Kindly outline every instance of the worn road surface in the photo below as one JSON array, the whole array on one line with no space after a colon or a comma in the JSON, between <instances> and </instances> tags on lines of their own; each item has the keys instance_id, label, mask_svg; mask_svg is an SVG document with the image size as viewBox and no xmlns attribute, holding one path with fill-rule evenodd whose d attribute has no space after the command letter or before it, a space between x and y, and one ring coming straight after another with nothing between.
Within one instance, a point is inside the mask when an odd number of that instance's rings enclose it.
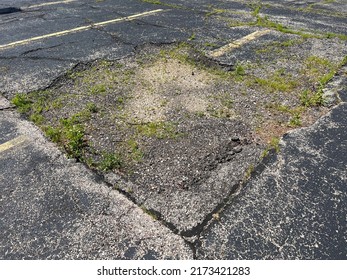
<instances>
[{"instance_id":1,"label":"worn road surface","mask_svg":"<svg viewBox=\"0 0 347 280\"><path fill-rule=\"evenodd\" d=\"M151 1L85 0L48 1L38 0L2 0L0 6L0 259L347 259L347 201L346 197L347 185L347 67L347 4L345 0L327 1L247 1L175 0ZM17 111L11 100L19 94L28 94L35 91L56 89L67 76L92 66L96 62L105 60L113 62L131 60L143 49L160 48L187 42L198 52L206 54L206 61L224 71L242 71L236 66L264 62L264 69L282 61L276 59L287 46L296 51L285 58L289 60L311 53L307 60L318 65L336 65L332 76L326 82L312 86L306 90L324 92L324 98L319 113L325 114L305 128L295 122L296 129L286 132L275 149L259 157L264 145L255 143L245 144L234 135L229 135L234 143L233 160L220 160L218 165L199 188L152 190L130 181L115 172L106 175L89 168L87 164L68 157L56 144L51 142L35 124ZM224 124L224 119L218 115L218 122L211 118L214 124ZM311 67L310 74L318 75L321 70ZM287 68L297 69L288 64Z\"/></svg>"}]
</instances>

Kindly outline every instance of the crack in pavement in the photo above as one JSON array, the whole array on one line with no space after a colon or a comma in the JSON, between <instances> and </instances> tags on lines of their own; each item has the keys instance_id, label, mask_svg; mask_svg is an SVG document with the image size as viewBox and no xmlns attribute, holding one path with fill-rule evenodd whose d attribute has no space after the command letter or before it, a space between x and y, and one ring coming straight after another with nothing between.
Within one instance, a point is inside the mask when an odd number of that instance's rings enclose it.
<instances>
[{"instance_id":1,"label":"crack in pavement","mask_svg":"<svg viewBox=\"0 0 347 280\"><path fill-rule=\"evenodd\" d=\"M21 56L5 56L7 57L0 56L0 60L10 60L15 59L32 60L43 60L58 61L65 62L78 63L81 61L77 59L69 59L50 57L46 57L36 56L38 57L32 56L25 56L19 55ZM59 78L58 76L57 78Z\"/></svg>"},{"instance_id":2,"label":"crack in pavement","mask_svg":"<svg viewBox=\"0 0 347 280\"><path fill-rule=\"evenodd\" d=\"M51 49L64 45L64 43L61 43L59 44L47 47L40 47L26 51L19 55L19 57L24 56L31 53L42 50L47 50Z\"/></svg>"}]
</instances>

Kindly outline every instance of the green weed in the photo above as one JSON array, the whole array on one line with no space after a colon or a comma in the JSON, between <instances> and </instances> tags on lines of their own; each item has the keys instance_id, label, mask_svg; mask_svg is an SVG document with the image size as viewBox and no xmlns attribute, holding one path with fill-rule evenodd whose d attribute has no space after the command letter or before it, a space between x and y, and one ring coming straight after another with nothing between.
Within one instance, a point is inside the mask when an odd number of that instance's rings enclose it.
<instances>
[{"instance_id":1,"label":"green weed","mask_svg":"<svg viewBox=\"0 0 347 280\"><path fill-rule=\"evenodd\" d=\"M298 84L297 81L293 80L290 75L285 75L283 70L279 70L275 72L272 75L267 78L263 78L255 77L254 80L249 80L248 83L250 86L253 84L259 85L264 88L268 90L270 92L289 92L296 88Z\"/></svg>"},{"instance_id":2,"label":"green weed","mask_svg":"<svg viewBox=\"0 0 347 280\"><path fill-rule=\"evenodd\" d=\"M137 133L148 137L154 137L160 139L172 139L177 138L180 134L177 130L176 126L174 123L170 122L165 122L159 121L161 122L152 122L144 124L141 124L137 125Z\"/></svg>"},{"instance_id":3,"label":"green weed","mask_svg":"<svg viewBox=\"0 0 347 280\"><path fill-rule=\"evenodd\" d=\"M63 139L63 144L67 152L70 157L80 158L82 155L82 149L85 145L84 138L84 127L81 125L73 125L69 126L65 125L62 134L64 138Z\"/></svg>"},{"instance_id":4,"label":"green weed","mask_svg":"<svg viewBox=\"0 0 347 280\"><path fill-rule=\"evenodd\" d=\"M280 138L276 137L273 137L270 141L269 146L277 152L275 153L279 153L280 152L280 148L279 144L280 142Z\"/></svg>"},{"instance_id":5,"label":"green weed","mask_svg":"<svg viewBox=\"0 0 347 280\"><path fill-rule=\"evenodd\" d=\"M62 133L60 128L55 128L51 126L45 126L47 127L43 127L43 129L47 137L53 141L53 142L58 143L61 141Z\"/></svg>"},{"instance_id":6,"label":"green weed","mask_svg":"<svg viewBox=\"0 0 347 280\"><path fill-rule=\"evenodd\" d=\"M31 109L33 103L31 99L29 98L27 94L16 94L14 98L11 101L17 108L20 113L28 113Z\"/></svg>"},{"instance_id":7,"label":"green weed","mask_svg":"<svg viewBox=\"0 0 347 280\"><path fill-rule=\"evenodd\" d=\"M306 107L317 106L322 105L322 93L320 92L313 92L310 90L306 90L302 92L302 93L299 97L301 104Z\"/></svg>"},{"instance_id":8,"label":"green weed","mask_svg":"<svg viewBox=\"0 0 347 280\"><path fill-rule=\"evenodd\" d=\"M86 108L86 110L90 112L91 113L97 113L99 111L97 106L93 103L87 103Z\"/></svg>"},{"instance_id":9,"label":"green weed","mask_svg":"<svg viewBox=\"0 0 347 280\"><path fill-rule=\"evenodd\" d=\"M37 125L40 125L44 123L45 119L41 114L37 113L34 113L29 116L29 120L33 122Z\"/></svg>"},{"instance_id":10,"label":"green weed","mask_svg":"<svg viewBox=\"0 0 347 280\"><path fill-rule=\"evenodd\" d=\"M280 138L276 137L272 137L267 147L263 152L260 157L262 159L263 159L269 155L270 150L274 150L277 153L281 152L280 151L280 145L279 147Z\"/></svg>"},{"instance_id":11,"label":"green weed","mask_svg":"<svg viewBox=\"0 0 347 280\"><path fill-rule=\"evenodd\" d=\"M253 172L255 168L253 164L251 164L247 169L244 175L243 182L245 182L250 179Z\"/></svg>"},{"instance_id":12,"label":"green weed","mask_svg":"<svg viewBox=\"0 0 347 280\"><path fill-rule=\"evenodd\" d=\"M302 114L297 113L293 114L293 115L289 122L289 126L294 127L298 127L302 125L301 119L301 115Z\"/></svg>"},{"instance_id":13,"label":"green weed","mask_svg":"<svg viewBox=\"0 0 347 280\"><path fill-rule=\"evenodd\" d=\"M140 162L143 158L144 155L142 150L141 150L139 145L137 141L134 139L129 139L125 142L126 146L126 150L127 150L130 157L130 160L137 162Z\"/></svg>"},{"instance_id":14,"label":"green weed","mask_svg":"<svg viewBox=\"0 0 347 280\"><path fill-rule=\"evenodd\" d=\"M105 84L99 84L92 86L90 89L90 94L95 95L105 93L107 90L107 88Z\"/></svg>"},{"instance_id":15,"label":"green weed","mask_svg":"<svg viewBox=\"0 0 347 280\"><path fill-rule=\"evenodd\" d=\"M194 33L187 39L190 41L192 41L196 39L196 34Z\"/></svg>"},{"instance_id":16,"label":"green weed","mask_svg":"<svg viewBox=\"0 0 347 280\"><path fill-rule=\"evenodd\" d=\"M245 69L242 65L238 64L237 65L234 72L236 76L241 77L245 75Z\"/></svg>"},{"instance_id":17,"label":"green weed","mask_svg":"<svg viewBox=\"0 0 347 280\"><path fill-rule=\"evenodd\" d=\"M98 165L98 168L103 171L108 171L116 169L119 169L124 166L124 164L121 156L119 155L121 154L113 153L106 153L106 152L102 154L102 159Z\"/></svg>"},{"instance_id":18,"label":"green weed","mask_svg":"<svg viewBox=\"0 0 347 280\"><path fill-rule=\"evenodd\" d=\"M332 63L328 60L320 57L314 56L310 56L305 60L304 64L304 68L303 72L315 78L316 77L321 73L328 70L328 71L333 68L333 67Z\"/></svg>"}]
</instances>

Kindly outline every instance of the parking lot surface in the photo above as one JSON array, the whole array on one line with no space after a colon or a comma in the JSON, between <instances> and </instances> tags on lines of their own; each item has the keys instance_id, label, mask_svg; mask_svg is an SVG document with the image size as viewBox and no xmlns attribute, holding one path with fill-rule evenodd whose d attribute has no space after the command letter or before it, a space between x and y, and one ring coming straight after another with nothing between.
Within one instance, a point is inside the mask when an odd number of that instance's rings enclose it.
<instances>
[{"instance_id":1,"label":"parking lot surface","mask_svg":"<svg viewBox=\"0 0 347 280\"><path fill-rule=\"evenodd\" d=\"M108 258L145 259L345 259L346 227L346 151L347 29L347 4L342 1L171 1L132 0L125 2L113 0L93 1L30 1L3 1L0 5L0 93L0 132L1 189L0 211L2 218L0 251L3 259L61 259L65 258L104 259Z\"/></svg>"}]
</instances>

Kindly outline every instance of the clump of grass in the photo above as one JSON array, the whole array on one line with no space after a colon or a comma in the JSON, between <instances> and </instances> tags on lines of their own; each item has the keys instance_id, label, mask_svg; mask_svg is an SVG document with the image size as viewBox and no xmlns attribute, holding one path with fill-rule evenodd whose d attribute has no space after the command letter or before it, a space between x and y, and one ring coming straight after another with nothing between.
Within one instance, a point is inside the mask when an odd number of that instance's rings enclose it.
<instances>
[{"instance_id":1,"label":"clump of grass","mask_svg":"<svg viewBox=\"0 0 347 280\"><path fill-rule=\"evenodd\" d=\"M279 70L275 72L270 76L266 78L262 78L256 77L252 80L248 81L249 86L250 85L255 84L260 86L266 89L270 92L289 92L293 90L298 85L297 81L293 80L290 75L286 75L283 70Z\"/></svg>"},{"instance_id":2,"label":"clump of grass","mask_svg":"<svg viewBox=\"0 0 347 280\"><path fill-rule=\"evenodd\" d=\"M271 138L271 139L269 144L270 148L274 149L277 153L280 152L280 145L279 147L280 138L276 137L275 137Z\"/></svg>"},{"instance_id":3,"label":"clump of grass","mask_svg":"<svg viewBox=\"0 0 347 280\"><path fill-rule=\"evenodd\" d=\"M93 103L88 103L84 109L68 118L64 118L60 119L59 123L56 127L48 126L43 128L47 135L52 141L57 143L63 146L67 153L69 157L74 157L78 159L82 158L84 151L84 149L87 145L85 138L85 128L84 123L90 120L92 112L93 113L99 112L97 106Z\"/></svg>"},{"instance_id":4,"label":"clump of grass","mask_svg":"<svg viewBox=\"0 0 347 280\"><path fill-rule=\"evenodd\" d=\"M14 104L17 108L17 110L21 113L27 113L31 110L32 104L33 103L30 99L27 94L16 94L14 98L11 100L12 104Z\"/></svg>"},{"instance_id":5,"label":"clump of grass","mask_svg":"<svg viewBox=\"0 0 347 280\"><path fill-rule=\"evenodd\" d=\"M40 125L44 123L45 119L42 114L36 113L34 113L29 116L29 120L33 122L38 125Z\"/></svg>"},{"instance_id":6,"label":"clump of grass","mask_svg":"<svg viewBox=\"0 0 347 280\"><path fill-rule=\"evenodd\" d=\"M90 112L91 113L97 113L99 110L97 106L96 107L95 103L87 103L86 108L86 110Z\"/></svg>"},{"instance_id":7,"label":"clump of grass","mask_svg":"<svg viewBox=\"0 0 347 280\"><path fill-rule=\"evenodd\" d=\"M192 41L196 39L196 34L194 33L187 39L190 41Z\"/></svg>"},{"instance_id":8,"label":"clump of grass","mask_svg":"<svg viewBox=\"0 0 347 280\"><path fill-rule=\"evenodd\" d=\"M126 150L128 151L129 156L132 161L139 162L142 160L144 155L143 152L140 147L138 143L135 139L129 139L125 142L126 146Z\"/></svg>"},{"instance_id":9,"label":"clump of grass","mask_svg":"<svg viewBox=\"0 0 347 280\"><path fill-rule=\"evenodd\" d=\"M289 122L289 126L294 127L298 127L302 125L301 119L301 115L300 113L297 113L293 114Z\"/></svg>"},{"instance_id":10,"label":"clump of grass","mask_svg":"<svg viewBox=\"0 0 347 280\"><path fill-rule=\"evenodd\" d=\"M266 158L264 157L268 156L270 150L274 150L277 153L281 152L280 151L280 145L279 147L280 138L276 137L272 137L267 147L263 152L261 156L261 159Z\"/></svg>"},{"instance_id":11,"label":"clump of grass","mask_svg":"<svg viewBox=\"0 0 347 280\"><path fill-rule=\"evenodd\" d=\"M105 84L99 84L92 86L90 89L90 94L95 95L105 93L107 90L107 88Z\"/></svg>"},{"instance_id":12,"label":"clump of grass","mask_svg":"<svg viewBox=\"0 0 347 280\"><path fill-rule=\"evenodd\" d=\"M328 71L329 73L334 68L332 64L329 60L320 57L314 56L310 56L305 60L304 65L303 73L309 76L313 80L318 78L320 74Z\"/></svg>"},{"instance_id":13,"label":"clump of grass","mask_svg":"<svg viewBox=\"0 0 347 280\"><path fill-rule=\"evenodd\" d=\"M177 130L176 126L175 124L171 122L166 122L160 121L158 122L151 122L137 125L137 133L148 137L154 137L160 139L172 139L177 138L180 134Z\"/></svg>"},{"instance_id":14,"label":"clump of grass","mask_svg":"<svg viewBox=\"0 0 347 280\"><path fill-rule=\"evenodd\" d=\"M98 169L102 170L103 171L108 171L116 169L119 169L124 166L124 163L122 158L120 154L116 153L110 153L104 152L102 155L102 159L98 165Z\"/></svg>"},{"instance_id":15,"label":"clump of grass","mask_svg":"<svg viewBox=\"0 0 347 280\"><path fill-rule=\"evenodd\" d=\"M302 125L301 119L301 115L305 109L304 107L300 106L295 107L291 108L285 105L274 103L276 104L270 104L266 106L267 108L275 110L282 113L289 114L290 116L290 118L288 124L291 127L297 127Z\"/></svg>"},{"instance_id":16,"label":"clump of grass","mask_svg":"<svg viewBox=\"0 0 347 280\"><path fill-rule=\"evenodd\" d=\"M25 94L16 94L11 101L17 108L20 113L24 114L32 121L39 125L44 121L44 117L42 115L43 111L48 111L52 105L50 105L48 101L49 97L49 91L36 91L31 93Z\"/></svg>"},{"instance_id":17,"label":"clump of grass","mask_svg":"<svg viewBox=\"0 0 347 280\"><path fill-rule=\"evenodd\" d=\"M318 92L314 92L310 90L304 90L299 97L300 101L303 106L308 107L321 106L323 103L323 99L322 94L323 96L323 91L321 90L316 91Z\"/></svg>"},{"instance_id":18,"label":"clump of grass","mask_svg":"<svg viewBox=\"0 0 347 280\"><path fill-rule=\"evenodd\" d=\"M68 157L73 157L78 159L82 157L83 149L85 146L84 136L85 134L84 126L78 122L76 118L72 117L67 119L61 119L59 125L56 127L49 126L44 128L45 133L52 141L57 143L63 146L67 153Z\"/></svg>"},{"instance_id":19,"label":"clump of grass","mask_svg":"<svg viewBox=\"0 0 347 280\"><path fill-rule=\"evenodd\" d=\"M259 1L255 2L253 2L249 4L249 6L252 10L252 14L254 17L258 17L261 9L262 7L262 3Z\"/></svg>"},{"instance_id":20,"label":"clump of grass","mask_svg":"<svg viewBox=\"0 0 347 280\"><path fill-rule=\"evenodd\" d=\"M60 129L50 126L46 126L45 128L44 126L44 131L47 137L53 141L53 142L58 143L61 139L61 134L62 134Z\"/></svg>"},{"instance_id":21,"label":"clump of grass","mask_svg":"<svg viewBox=\"0 0 347 280\"><path fill-rule=\"evenodd\" d=\"M306 107L310 107L319 106L323 105L323 90L328 83L328 82L332 80L338 69L346 63L346 58L339 64L337 65L333 63L326 59L320 57L314 56L309 56L304 63L304 67L302 73L308 76L311 81L315 83L315 89L308 89L304 91L299 95L299 99L302 105ZM322 75L321 73L326 73Z\"/></svg>"},{"instance_id":22,"label":"clump of grass","mask_svg":"<svg viewBox=\"0 0 347 280\"><path fill-rule=\"evenodd\" d=\"M242 77L246 74L245 67L240 64L237 64L235 69L234 72L236 77Z\"/></svg>"}]
</instances>

